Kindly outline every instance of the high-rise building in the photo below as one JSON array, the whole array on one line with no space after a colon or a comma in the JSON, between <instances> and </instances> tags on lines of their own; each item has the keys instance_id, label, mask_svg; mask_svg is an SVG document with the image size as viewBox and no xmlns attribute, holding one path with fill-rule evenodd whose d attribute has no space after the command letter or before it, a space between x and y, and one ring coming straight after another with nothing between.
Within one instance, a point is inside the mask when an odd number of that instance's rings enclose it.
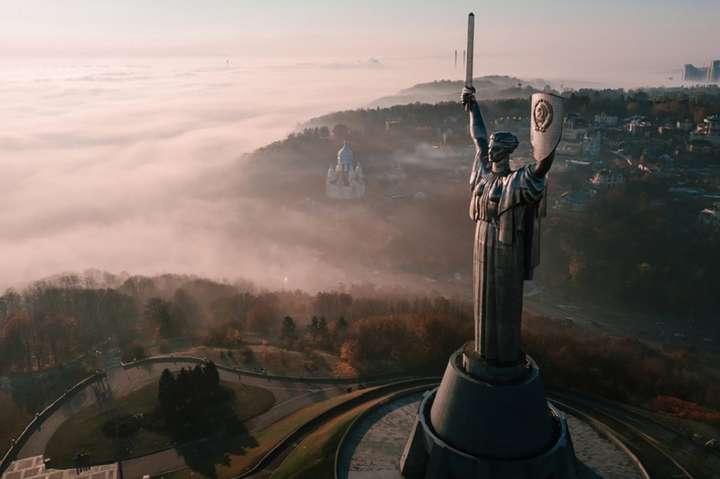
<instances>
[{"instance_id":1,"label":"high-rise building","mask_svg":"<svg viewBox=\"0 0 720 479\"><path fill-rule=\"evenodd\" d=\"M683 80L691 82L703 82L707 80L709 68L705 67L697 67L691 64L684 65Z\"/></svg>"},{"instance_id":2,"label":"high-rise building","mask_svg":"<svg viewBox=\"0 0 720 479\"><path fill-rule=\"evenodd\" d=\"M720 60L714 60L711 64L708 70L708 81L714 83L720 83Z\"/></svg>"},{"instance_id":3,"label":"high-rise building","mask_svg":"<svg viewBox=\"0 0 720 479\"><path fill-rule=\"evenodd\" d=\"M720 60L715 60L711 62L710 66L704 66L700 67L690 64L684 65L683 72L683 80L688 82L713 83L720 83Z\"/></svg>"}]
</instances>

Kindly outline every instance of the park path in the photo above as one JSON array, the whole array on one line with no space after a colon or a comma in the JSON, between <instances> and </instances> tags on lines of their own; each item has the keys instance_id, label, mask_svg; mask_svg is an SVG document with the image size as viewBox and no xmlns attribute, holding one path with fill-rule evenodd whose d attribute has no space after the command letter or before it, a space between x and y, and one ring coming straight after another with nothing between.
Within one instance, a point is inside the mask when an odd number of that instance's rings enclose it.
<instances>
[{"instance_id":1,"label":"park path","mask_svg":"<svg viewBox=\"0 0 720 479\"><path fill-rule=\"evenodd\" d=\"M251 432L260 430L290 414L311 404L344 392L349 385L340 385L309 383L301 381L290 381L243 375L221 369L219 373L222 381L245 384L264 388L270 390L276 398L276 404L269 410L245 423ZM17 459L44 454L51 437L69 417L97 403L102 394L98 394L99 384L93 384L80 391L44 421L41 427L30 436L18 455ZM114 399L121 398L147 385L157 381L165 368L176 371L189 365L185 362L174 362L168 361L151 363L125 369L121 367L108 370L106 382ZM126 478L141 477L145 474L156 474L185 467L185 463L181 456L173 449L163 451L123 462L123 468Z\"/></svg>"}]
</instances>

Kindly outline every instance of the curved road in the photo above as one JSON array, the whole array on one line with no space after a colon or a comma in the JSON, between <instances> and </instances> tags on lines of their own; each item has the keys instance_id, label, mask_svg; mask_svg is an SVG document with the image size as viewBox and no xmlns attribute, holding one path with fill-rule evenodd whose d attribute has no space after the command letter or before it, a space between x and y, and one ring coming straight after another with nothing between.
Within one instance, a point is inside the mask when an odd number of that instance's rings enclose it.
<instances>
[{"instance_id":1,"label":"curved road","mask_svg":"<svg viewBox=\"0 0 720 479\"><path fill-rule=\"evenodd\" d=\"M639 458L651 478L676 478L680 479L707 478L720 479L720 453L695 443L686 436L670 429L653 419L647 411L606 400L591 398L575 394L553 392L549 394L551 400L560 409L564 409L573 414L596 421L608 429L634 454Z\"/></svg>"},{"instance_id":2,"label":"curved road","mask_svg":"<svg viewBox=\"0 0 720 479\"><path fill-rule=\"evenodd\" d=\"M275 396L277 403L269 410L245 423L249 431L258 431L288 415L311 404L345 392L349 386L355 387L356 384L307 383L297 380L268 379L255 376L248 376L218 368L221 381L240 383L269 389ZM81 390L43 422L42 426L32 434L18 454L16 459L44 454L51 437L68 418L86 408L98 403L98 384L96 383ZM156 382L165 368L175 371L188 366L188 362L177 362L167 361L141 365L126 369L121 367L107 371L107 382L113 399L121 398L149 384ZM158 474L185 467L186 463L173 447L169 449L123 462L125 477L141 477L145 474Z\"/></svg>"}]
</instances>

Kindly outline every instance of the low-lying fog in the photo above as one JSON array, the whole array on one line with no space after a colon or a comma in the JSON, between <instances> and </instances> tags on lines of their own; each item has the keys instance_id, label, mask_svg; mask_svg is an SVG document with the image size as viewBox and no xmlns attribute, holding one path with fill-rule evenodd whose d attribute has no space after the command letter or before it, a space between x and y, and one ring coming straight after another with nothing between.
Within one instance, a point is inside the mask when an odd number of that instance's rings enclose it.
<instances>
[{"instance_id":1,"label":"low-lying fog","mask_svg":"<svg viewBox=\"0 0 720 479\"><path fill-rule=\"evenodd\" d=\"M0 151L1 155L0 196L3 206L0 218L0 288L64 271L95 268L136 273L183 272L222 277L255 277L274 280L285 275L285 267L296 267L304 261L269 246L250 235L256 221L279 222L258 205L248 203L239 212L237 200L230 204L212 184L237 171L242 154L289 134L301 120L326 112L362 106L373 99L412 83L404 71L368 62L247 65L219 58L183 61L127 60L32 61L5 65L0 90Z\"/></svg>"},{"instance_id":2,"label":"low-lying fog","mask_svg":"<svg viewBox=\"0 0 720 479\"><path fill-rule=\"evenodd\" d=\"M3 66L3 80L0 86L0 196L3 208L0 217L0 289L61 272L95 268L135 274L192 273L219 278L246 277L276 287L288 276L289 287L320 287L353 280L341 265L319 263L293 244L292 237L280 235L289 220L299 227L315 228L309 218L283 216L235 191L229 199L230 180L242 175L242 154L285 136L303 120L330 111L360 107L381 96L438 76L429 68L419 78L417 65L353 60L323 64L282 62L249 65L235 59L216 58L193 60L111 59L7 61Z\"/></svg>"}]
</instances>

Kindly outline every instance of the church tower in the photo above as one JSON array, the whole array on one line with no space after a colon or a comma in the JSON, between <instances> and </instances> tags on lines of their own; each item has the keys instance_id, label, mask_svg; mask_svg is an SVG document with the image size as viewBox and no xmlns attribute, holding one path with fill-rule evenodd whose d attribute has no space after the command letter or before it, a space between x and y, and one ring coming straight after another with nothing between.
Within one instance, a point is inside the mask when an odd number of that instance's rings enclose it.
<instances>
[{"instance_id":1,"label":"church tower","mask_svg":"<svg viewBox=\"0 0 720 479\"><path fill-rule=\"evenodd\" d=\"M336 199L356 199L364 197L366 190L366 184L364 174L360 164L355 162L353 152L347 141L345 141L337 154L337 163L334 167L331 165L328 170L326 180L326 193L328 197Z\"/></svg>"}]
</instances>

